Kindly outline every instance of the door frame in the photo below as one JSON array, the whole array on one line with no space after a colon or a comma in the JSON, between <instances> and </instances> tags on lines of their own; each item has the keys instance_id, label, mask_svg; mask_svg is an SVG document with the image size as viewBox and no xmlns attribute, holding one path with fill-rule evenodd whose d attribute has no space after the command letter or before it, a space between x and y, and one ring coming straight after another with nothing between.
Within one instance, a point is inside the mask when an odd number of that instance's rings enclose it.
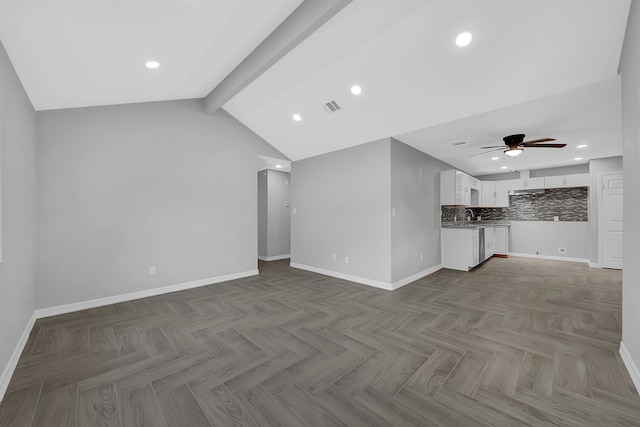
<instances>
[{"instance_id":1,"label":"door frame","mask_svg":"<svg viewBox=\"0 0 640 427\"><path fill-rule=\"evenodd\" d=\"M598 173L598 179L597 200L598 222L598 267L603 269L603 249L604 245L603 238L604 233L603 230L604 225L603 210L603 196L604 184L603 180L605 176L610 175L624 175L622 170L615 171L607 171Z\"/></svg>"}]
</instances>

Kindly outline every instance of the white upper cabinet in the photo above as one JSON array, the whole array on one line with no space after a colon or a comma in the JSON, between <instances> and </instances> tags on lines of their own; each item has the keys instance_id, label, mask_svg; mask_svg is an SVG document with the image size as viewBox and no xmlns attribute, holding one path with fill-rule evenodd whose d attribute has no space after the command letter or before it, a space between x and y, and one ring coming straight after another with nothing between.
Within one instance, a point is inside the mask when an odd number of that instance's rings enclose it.
<instances>
[{"instance_id":1,"label":"white upper cabinet","mask_svg":"<svg viewBox=\"0 0 640 427\"><path fill-rule=\"evenodd\" d=\"M509 207L509 198L508 194L509 188L508 189L509 183L507 179L502 181L495 181L495 207Z\"/></svg>"},{"instance_id":2,"label":"white upper cabinet","mask_svg":"<svg viewBox=\"0 0 640 427\"><path fill-rule=\"evenodd\" d=\"M469 182L468 175L460 171L454 170L449 170L440 172L440 191L441 205L471 205L471 190L469 186Z\"/></svg>"},{"instance_id":3,"label":"white upper cabinet","mask_svg":"<svg viewBox=\"0 0 640 427\"><path fill-rule=\"evenodd\" d=\"M508 195L509 187L509 180L505 180L501 181L481 181L481 200L480 207L509 207L509 199Z\"/></svg>"},{"instance_id":4,"label":"white upper cabinet","mask_svg":"<svg viewBox=\"0 0 640 427\"><path fill-rule=\"evenodd\" d=\"M481 201L480 205L484 207L492 207L496 206L496 181L481 181Z\"/></svg>"},{"instance_id":5,"label":"white upper cabinet","mask_svg":"<svg viewBox=\"0 0 640 427\"><path fill-rule=\"evenodd\" d=\"M469 188L473 190L477 190L480 191L482 182L479 180L469 175L465 174L468 184Z\"/></svg>"},{"instance_id":6,"label":"white upper cabinet","mask_svg":"<svg viewBox=\"0 0 640 427\"><path fill-rule=\"evenodd\" d=\"M516 190L537 189L541 189L545 188L545 177L539 177L537 178L527 178L523 179L509 180L509 190Z\"/></svg>"},{"instance_id":7,"label":"white upper cabinet","mask_svg":"<svg viewBox=\"0 0 640 427\"><path fill-rule=\"evenodd\" d=\"M544 188L559 188L580 187L584 187L589 186L589 173L584 173L582 174L575 174L560 176L552 176L544 178L545 182Z\"/></svg>"},{"instance_id":8,"label":"white upper cabinet","mask_svg":"<svg viewBox=\"0 0 640 427\"><path fill-rule=\"evenodd\" d=\"M440 189L441 205L461 205L479 207L509 207L509 190L527 190L553 188L589 187L589 173L559 176L524 178L511 180L489 181L481 181L459 170L449 170L440 172Z\"/></svg>"}]
</instances>

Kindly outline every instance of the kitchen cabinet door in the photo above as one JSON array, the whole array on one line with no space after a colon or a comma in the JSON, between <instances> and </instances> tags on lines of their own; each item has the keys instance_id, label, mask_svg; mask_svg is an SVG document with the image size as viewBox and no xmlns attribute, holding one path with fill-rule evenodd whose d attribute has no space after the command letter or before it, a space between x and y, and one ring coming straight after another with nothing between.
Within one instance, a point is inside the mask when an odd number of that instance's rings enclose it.
<instances>
[{"instance_id":1,"label":"kitchen cabinet door","mask_svg":"<svg viewBox=\"0 0 640 427\"><path fill-rule=\"evenodd\" d=\"M465 178L470 189L472 189L480 191L481 189L481 181L469 175L465 174Z\"/></svg>"},{"instance_id":2,"label":"kitchen cabinet door","mask_svg":"<svg viewBox=\"0 0 640 427\"><path fill-rule=\"evenodd\" d=\"M545 177L538 177L536 178L529 178L513 180L509 180L509 190L517 190L536 189L540 189L545 188Z\"/></svg>"},{"instance_id":3,"label":"kitchen cabinet door","mask_svg":"<svg viewBox=\"0 0 640 427\"><path fill-rule=\"evenodd\" d=\"M479 230L475 229L453 228L441 228L441 247L442 267L456 270L467 271L479 264Z\"/></svg>"},{"instance_id":4,"label":"kitchen cabinet door","mask_svg":"<svg viewBox=\"0 0 640 427\"><path fill-rule=\"evenodd\" d=\"M545 188L561 188L565 186L565 180L566 182L565 176L551 176L543 178L545 179Z\"/></svg>"},{"instance_id":5,"label":"kitchen cabinet door","mask_svg":"<svg viewBox=\"0 0 640 427\"><path fill-rule=\"evenodd\" d=\"M545 188L558 188L581 187L585 187L589 186L589 174L586 173L582 174L576 174L556 176L545 177Z\"/></svg>"},{"instance_id":6,"label":"kitchen cabinet door","mask_svg":"<svg viewBox=\"0 0 640 427\"><path fill-rule=\"evenodd\" d=\"M509 189L508 187L509 181L495 181L495 207L509 207L509 197L508 193Z\"/></svg>"},{"instance_id":7,"label":"kitchen cabinet door","mask_svg":"<svg viewBox=\"0 0 640 427\"><path fill-rule=\"evenodd\" d=\"M486 207L496 207L496 181L482 181L481 186L481 206Z\"/></svg>"},{"instance_id":8,"label":"kitchen cabinet door","mask_svg":"<svg viewBox=\"0 0 640 427\"><path fill-rule=\"evenodd\" d=\"M468 175L460 171L454 170L449 170L440 172L440 193L441 205L471 205L471 195L469 186Z\"/></svg>"},{"instance_id":9,"label":"kitchen cabinet door","mask_svg":"<svg viewBox=\"0 0 640 427\"><path fill-rule=\"evenodd\" d=\"M543 189L545 184L544 181L544 177L540 177L536 178L531 178L525 179L525 189Z\"/></svg>"},{"instance_id":10,"label":"kitchen cabinet door","mask_svg":"<svg viewBox=\"0 0 640 427\"><path fill-rule=\"evenodd\" d=\"M485 227L484 230L485 255L485 260L493 256L495 248L495 240L494 227Z\"/></svg>"},{"instance_id":11,"label":"kitchen cabinet door","mask_svg":"<svg viewBox=\"0 0 640 427\"><path fill-rule=\"evenodd\" d=\"M574 174L565 176L565 187L585 187L589 186L589 173L584 173L582 174Z\"/></svg>"}]
</instances>

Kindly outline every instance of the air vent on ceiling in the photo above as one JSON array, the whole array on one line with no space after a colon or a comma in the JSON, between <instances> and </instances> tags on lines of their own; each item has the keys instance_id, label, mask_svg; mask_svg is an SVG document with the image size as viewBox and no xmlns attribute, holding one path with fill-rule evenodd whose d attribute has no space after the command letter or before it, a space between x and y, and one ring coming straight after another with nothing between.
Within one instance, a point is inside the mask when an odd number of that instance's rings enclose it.
<instances>
[{"instance_id":1,"label":"air vent on ceiling","mask_svg":"<svg viewBox=\"0 0 640 427\"><path fill-rule=\"evenodd\" d=\"M469 145L469 142L465 140L457 142L455 142L453 144L454 146L458 146Z\"/></svg>"},{"instance_id":2,"label":"air vent on ceiling","mask_svg":"<svg viewBox=\"0 0 640 427\"><path fill-rule=\"evenodd\" d=\"M342 109L341 108L336 102L336 101L333 100L324 104L323 107L328 113L334 113Z\"/></svg>"}]
</instances>

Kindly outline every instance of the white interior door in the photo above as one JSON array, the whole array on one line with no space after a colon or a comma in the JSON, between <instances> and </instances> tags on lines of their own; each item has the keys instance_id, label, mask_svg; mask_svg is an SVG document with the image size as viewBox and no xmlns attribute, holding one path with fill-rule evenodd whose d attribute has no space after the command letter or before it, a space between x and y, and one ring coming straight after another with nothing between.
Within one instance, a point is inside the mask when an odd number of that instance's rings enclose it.
<instances>
[{"instance_id":1,"label":"white interior door","mask_svg":"<svg viewBox=\"0 0 640 427\"><path fill-rule=\"evenodd\" d=\"M613 174L603 174L602 178L602 264L603 268L622 269L623 251L623 177L622 173L615 173Z\"/></svg>"}]
</instances>

